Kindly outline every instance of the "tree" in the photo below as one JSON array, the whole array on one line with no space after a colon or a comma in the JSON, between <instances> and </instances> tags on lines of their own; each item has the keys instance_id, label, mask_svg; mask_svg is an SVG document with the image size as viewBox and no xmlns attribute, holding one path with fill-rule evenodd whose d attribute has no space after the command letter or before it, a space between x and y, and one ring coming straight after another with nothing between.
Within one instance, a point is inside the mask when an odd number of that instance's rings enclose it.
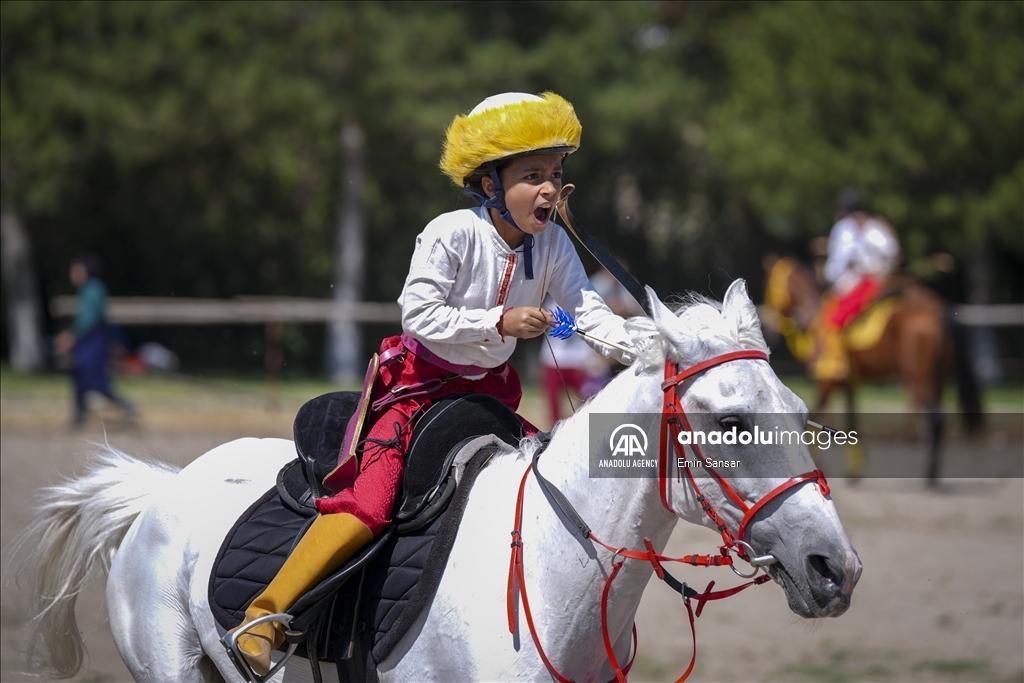
<instances>
[{"instance_id":1,"label":"tree","mask_svg":"<svg viewBox=\"0 0 1024 683\"><path fill-rule=\"evenodd\" d=\"M709 142L714 155L730 176L747 187L748 197L771 231L784 237L821 235L831 223L831 200L840 188L853 185L896 226L910 260L939 248L965 258L989 241L1024 257L1024 97L1024 4L992 2L839 3L791 3L762 4L718 28L734 88L715 112Z\"/></svg>"},{"instance_id":2,"label":"tree","mask_svg":"<svg viewBox=\"0 0 1024 683\"><path fill-rule=\"evenodd\" d=\"M363 301L366 229L364 180L365 172L365 137L359 125L350 123L342 126L340 138L341 163L343 168L338 196L337 232L335 249L334 300L339 304ZM328 370L335 381L341 383L354 383L359 380L359 367L362 361L359 325L350 321L334 321L328 327Z\"/></svg>"},{"instance_id":3,"label":"tree","mask_svg":"<svg viewBox=\"0 0 1024 683\"><path fill-rule=\"evenodd\" d=\"M988 239L1021 253L1021 8L1019 4L787 4L648 2L502 2L0 3L0 152L5 206L17 206L49 291L66 289L66 265L75 252L92 249L106 258L112 294L160 296L281 295L331 297L336 258L356 257L335 241L341 171L337 137L343 124L358 126L365 136L366 275L362 297L393 301L403 285L416 234L437 214L471 204L437 169L445 124L495 92L555 90L572 101L584 125L583 146L567 163L575 215L663 296L691 288L721 293L731 278L747 276L757 294L761 255L771 240L800 240L828 229L830 201L839 187L854 183L897 225L912 256L939 247L964 255ZM263 343L259 330L153 330L144 333L172 345L191 366L244 367ZM287 328L284 337L291 368L305 360L308 371L322 368L323 332Z\"/></svg>"},{"instance_id":4,"label":"tree","mask_svg":"<svg viewBox=\"0 0 1024 683\"><path fill-rule=\"evenodd\" d=\"M324 141L337 129L338 107L320 73L309 73L317 47L324 45L309 6L176 3L149 6L96 3L4 3L2 7L2 156L5 199L20 208L37 253L49 256L41 267L52 292L64 288L67 263L75 252L90 248L106 258L110 284L116 294L218 296L258 294L327 292L332 261L328 250L337 154Z\"/></svg>"},{"instance_id":5,"label":"tree","mask_svg":"<svg viewBox=\"0 0 1024 683\"><path fill-rule=\"evenodd\" d=\"M86 247L106 256L110 286L116 294L202 296L249 294L330 295L338 163L336 142L338 127L351 120L366 135L367 299L393 299L401 288L415 234L434 216L467 201L436 170L445 123L486 96L504 90L559 90L575 102L587 129L584 151L571 161L570 175L580 184L576 209L605 240L638 266L653 256L665 263L666 243L678 247L674 225L695 193L679 194L692 166L678 152L683 125L700 99L699 78L686 78L676 61L695 45L692 37L677 41L669 24L682 25L672 4L541 3L168 3L156 5L3 3L3 160L20 181L4 186L22 207L51 289L61 291L67 260ZM614 207L623 185L659 208L628 218ZM208 357L212 345L204 338L193 351ZM174 344L188 357L187 339L178 337ZM652 268L650 281L669 280ZM699 260L698 249L690 249L685 258ZM674 290L687 284L671 276Z\"/></svg>"},{"instance_id":6,"label":"tree","mask_svg":"<svg viewBox=\"0 0 1024 683\"><path fill-rule=\"evenodd\" d=\"M0 211L0 234L2 245L2 270L11 363L13 370L24 373L37 371L44 367L45 358L40 315L41 310L29 239L19 218L12 208L5 206Z\"/></svg>"}]
</instances>

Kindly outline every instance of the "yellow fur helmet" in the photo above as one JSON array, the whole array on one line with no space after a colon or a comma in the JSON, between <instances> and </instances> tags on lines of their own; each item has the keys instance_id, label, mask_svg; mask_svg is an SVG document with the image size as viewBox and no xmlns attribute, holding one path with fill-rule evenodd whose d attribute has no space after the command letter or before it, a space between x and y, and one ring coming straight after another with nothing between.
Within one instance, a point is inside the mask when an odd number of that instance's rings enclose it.
<instances>
[{"instance_id":1,"label":"yellow fur helmet","mask_svg":"<svg viewBox=\"0 0 1024 683\"><path fill-rule=\"evenodd\" d=\"M579 147L582 127L570 103L555 93L546 92L539 96L523 93L505 93L489 97L474 108L469 114L456 116L448 128L439 168L459 187L466 188L468 179L476 173L484 171L482 167L521 156L553 153L570 154Z\"/></svg>"}]
</instances>

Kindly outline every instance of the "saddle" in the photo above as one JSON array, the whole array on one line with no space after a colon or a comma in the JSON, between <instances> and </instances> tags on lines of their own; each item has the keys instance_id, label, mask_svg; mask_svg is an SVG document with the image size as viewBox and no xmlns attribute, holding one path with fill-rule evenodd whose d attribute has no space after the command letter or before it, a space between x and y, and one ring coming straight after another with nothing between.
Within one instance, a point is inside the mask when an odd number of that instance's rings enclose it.
<instances>
[{"instance_id":1,"label":"saddle","mask_svg":"<svg viewBox=\"0 0 1024 683\"><path fill-rule=\"evenodd\" d=\"M417 421L408 453L402 487L396 499L394 523L339 570L301 597L291 608L286 645L312 661L334 661L343 680L375 680L376 664L384 660L429 602L440 581L474 480L490 456L511 450L525 434L516 415L495 397L468 393L439 400ZM218 623L226 632L241 624L247 605L269 584L317 512L313 501L326 493L322 480L335 467L349 421L360 398L356 392L335 392L310 400L298 411L293 428L298 457L279 472L276 485L246 509L227 536L216 558L209 585L209 604ZM313 666L314 680L319 680L319 666Z\"/></svg>"},{"instance_id":2,"label":"saddle","mask_svg":"<svg viewBox=\"0 0 1024 683\"><path fill-rule=\"evenodd\" d=\"M845 346L848 351L860 351L872 348L879 343L891 318L900 307L899 292L889 294L874 301L844 328L843 335Z\"/></svg>"}]
</instances>

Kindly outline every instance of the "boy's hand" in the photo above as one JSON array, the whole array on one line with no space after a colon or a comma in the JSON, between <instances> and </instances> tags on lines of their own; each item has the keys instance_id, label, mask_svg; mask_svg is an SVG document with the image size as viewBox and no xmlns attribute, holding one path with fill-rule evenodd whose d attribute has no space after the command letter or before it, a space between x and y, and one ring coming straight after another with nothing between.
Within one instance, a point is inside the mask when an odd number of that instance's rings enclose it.
<instances>
[{"instance_id":1,"label":"boy's hand","mask_svg":"<svg viewBox=\"0 0 1024 683\"><path fill-rule=\"evenodd\" d=\"M504 335L522 339L533 338L542 334L546 331L554 319L549 311L536 307L524 306L506 310L502 317L501 328Z\"/></svg>"}]
</instances>

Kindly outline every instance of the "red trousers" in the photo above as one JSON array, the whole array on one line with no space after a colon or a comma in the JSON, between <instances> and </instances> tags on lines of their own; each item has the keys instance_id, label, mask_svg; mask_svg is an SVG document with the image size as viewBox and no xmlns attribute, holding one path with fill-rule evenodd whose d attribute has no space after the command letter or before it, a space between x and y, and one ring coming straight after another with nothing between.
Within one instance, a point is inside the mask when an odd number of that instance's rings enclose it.
<instances>
[{"instance_id":1,"label":"red trousers","mask_svg":"<svg viewBox=\"0 0 1024 683\"><path fill-rule=\"evenodd\" d=\"M361 520L376 537L390 523L397 492L401 485L405 459L412 436L415 419L437 400L460 393L484 393L496 397L514 411L518 409L522 394L520 380L514 368L506 363L477 380L470 380L432 365L406 350L400 358L382 367L371 393L372 400L376 402L396 386L417 384L435 379L446 380L439 388L428 395L399 400L371 413L358 475L353 485L332 496L321 498L316 501L317 508L322 514L349 513ZM383 339L380 350L382 354L389 349L403 346L399 336ZM535 433L537 429L521 418L527 433Z\"/></svg>"},{"instance_id":2,"label":"red trousers","mask_svg":"<svg viewBox=\"0 0 1024 683\"><path fill-rule=\"evenodd\" d=\"M561 398L564 394L566 388L573 389L576 397L582 399L589 398L584 393L584 386L588 378L587 374L583 369L569 368L558 369L550 367L544 367L544 383L548 404L550 416L553 424L561 418Z\"/></svg>"}]
</instances>

